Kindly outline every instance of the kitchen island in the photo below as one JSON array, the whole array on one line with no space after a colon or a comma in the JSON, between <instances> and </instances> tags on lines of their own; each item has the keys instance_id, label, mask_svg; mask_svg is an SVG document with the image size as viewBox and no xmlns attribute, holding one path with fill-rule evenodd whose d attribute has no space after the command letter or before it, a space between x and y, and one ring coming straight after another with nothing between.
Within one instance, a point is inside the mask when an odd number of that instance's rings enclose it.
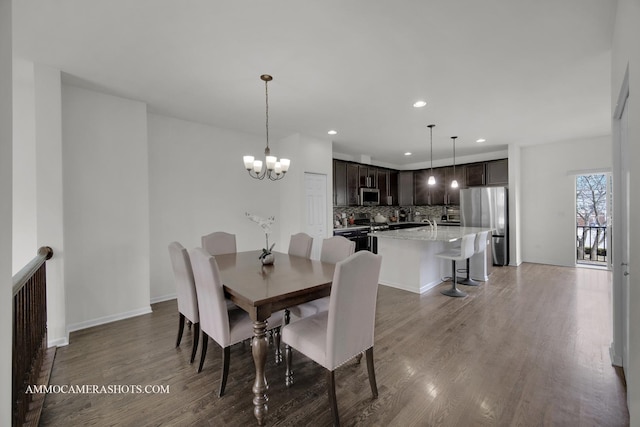
<instances>
[{"instance_id":1,"label":"kitchen island","mask_svg":"<svg viewBox=\"0 0 640 427\"><path fill-rule=\"evenodd\" d=\"M467 235L491 230L490 228L451 226L439 226L434 228L424 227L376 232L378 254L382 255L382 263L380 275L380 284L418 293L422 293L434 287L442 282L444 277L451 276L451 261L435 257L438 253L444 251L447 246ZM487 259L491 259L490 255L487 250L471 257L471 271L473 279L483 281L488 280L489 271ZM465 268L467 265L458 265L458 268Z\"/></svg>"}]
</instances>

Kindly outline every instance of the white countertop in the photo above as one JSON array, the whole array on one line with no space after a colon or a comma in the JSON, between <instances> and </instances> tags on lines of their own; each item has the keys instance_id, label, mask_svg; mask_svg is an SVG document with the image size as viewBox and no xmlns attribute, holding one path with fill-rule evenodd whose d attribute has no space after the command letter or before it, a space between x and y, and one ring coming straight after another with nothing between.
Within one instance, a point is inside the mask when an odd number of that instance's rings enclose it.
<instances>
[{"instance_id":1,"label":"white countertop","mask_svg":"<svg viewBox=\"0 0 640 427\"><path fill-rule=\"evenodd\" d=\"M475 227L449 226L439 226L432 230L429 226L405 229L382 231L375 232L374 236L380 238L407 240L442 241L453 241L461 238L466 235L479 233L485 231L491 231L491 228Z\"/></svg>"}]
</instances>

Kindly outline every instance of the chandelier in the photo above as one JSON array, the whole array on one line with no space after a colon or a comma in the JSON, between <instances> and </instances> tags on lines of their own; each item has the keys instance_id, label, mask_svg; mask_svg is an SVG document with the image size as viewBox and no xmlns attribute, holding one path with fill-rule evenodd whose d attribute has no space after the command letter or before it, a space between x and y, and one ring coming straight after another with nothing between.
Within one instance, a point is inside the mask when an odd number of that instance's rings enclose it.
<instances>
[{"instance_id":1,"label":"chandelier","mask_svg":"<svg viewBox=\"0 0 640 427\"><path fill-rule=\"evenodd\" d=\"M274 78L270 75L264 74L259 77L265 82L266 116L266 147L264 151L266 168L263 169L263 162L260 160L255 160L254 156L247 155L243 156L243 160L245 168L251 177L257 179L261 180L267 177L273 181L282 179L288 170L290 165L290 159L281 158L278 162L277 157L271 155L269 145L269 125L268 102L268 82Z\"/></svg>"}]
</instances>

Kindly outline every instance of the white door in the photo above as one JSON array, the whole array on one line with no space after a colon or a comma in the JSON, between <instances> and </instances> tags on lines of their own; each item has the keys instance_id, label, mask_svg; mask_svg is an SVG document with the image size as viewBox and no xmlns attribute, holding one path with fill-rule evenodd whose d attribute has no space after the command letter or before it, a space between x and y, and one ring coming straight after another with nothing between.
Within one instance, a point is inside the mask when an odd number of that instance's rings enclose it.
<instances>
[{"instance_id":1,"label":"white door","mask_svg":"<svg viewBox=\"0 0 640 427\"><path fill-rule=\"evenodd\" d=\"M629 318L630 314L629 307L629 295L630 295L628 271L629 253L629 198L630 184L628 154L628 126L627 103L625 102L620 119L620 126L621 158L622 162L621 167L621 199L620 203L621 211L621 256L618 263L621 269L623 312L622 310L623 328L622 332L623 338L623 367L627 372L629 357Z\"/></svg>"},{"instance_id":2,"label":"white door","mask_svg":"<svg viewBox=\"0 0 640 427\"><path fill-rule=\"evenodd\" d=\"M305 173L305 200L306 204L305 213L306 218L305 225L305 232L314 238L314 242L311 255L312 259L320 259L320 253L323 239L327 237L327 177L325 174Z\"/></svg>"}]
</instances>

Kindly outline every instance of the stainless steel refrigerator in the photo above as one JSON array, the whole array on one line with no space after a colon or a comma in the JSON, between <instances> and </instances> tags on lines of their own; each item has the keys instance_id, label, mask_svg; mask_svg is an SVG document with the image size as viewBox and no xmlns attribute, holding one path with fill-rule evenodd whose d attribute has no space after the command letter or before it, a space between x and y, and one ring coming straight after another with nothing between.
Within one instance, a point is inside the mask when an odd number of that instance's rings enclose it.
<instances>
[{"instance_id":1,"label":"stainless steel refrigerator","mask_svg":"<svg viewBox=\"0 0 640 427\"><path fill-rule=\"evenodd\" d=\"M478 187L460 190L460 216L461 226L486 227L492 228L491 237L491 245L493 260L493 264L503 266L508 264L509 253L508 248L508 189L504 187Z\"/></svg>"}]
</instances>

